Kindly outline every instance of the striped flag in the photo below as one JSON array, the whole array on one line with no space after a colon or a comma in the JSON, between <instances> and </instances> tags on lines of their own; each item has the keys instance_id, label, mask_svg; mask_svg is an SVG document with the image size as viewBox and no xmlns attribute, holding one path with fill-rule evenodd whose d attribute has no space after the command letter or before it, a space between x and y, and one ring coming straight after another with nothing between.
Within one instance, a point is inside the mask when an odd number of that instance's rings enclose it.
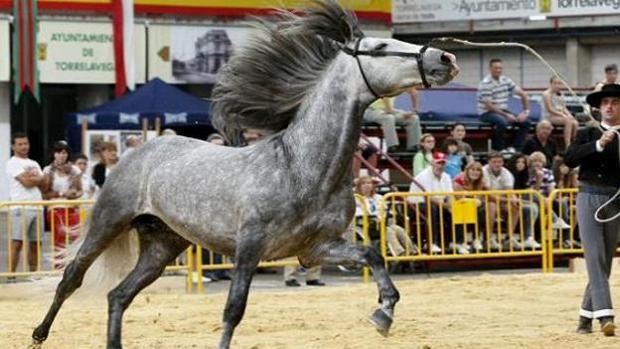
<instances>
[{"instance_id":1,"label":"striped flag","mask_svg":"<svg viewBox=\"0 0 620 349\"><path fill-rule=\"evenodd\" d=\"M39 81L37 63L37 49L36 51L38 26L37 17L37 0L13 0L14 31L13 32L13 54L14 90L14 102L17 103L21 95L25 90L29 90L38 101L39 99Z\"/></svg>"},{"instance_id":2,"label":"striped flag","mask_svg":"<svg viewBox=\"0 0 620 349\"><path fill-rule=\"evenodd\" d=\"M114 40L115 66L115 73L116 79L115 94L118 98L123 95L127 89L131 90L135 89L134 31L134 0L113 0L113 18Z\"/></svg>"}]
</instances>

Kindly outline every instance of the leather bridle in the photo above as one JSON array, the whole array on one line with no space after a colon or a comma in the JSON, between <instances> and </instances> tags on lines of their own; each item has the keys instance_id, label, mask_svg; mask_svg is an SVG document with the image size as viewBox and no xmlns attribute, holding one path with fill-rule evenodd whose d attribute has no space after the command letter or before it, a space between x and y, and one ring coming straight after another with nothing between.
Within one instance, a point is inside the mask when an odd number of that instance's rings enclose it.
<instances>
[{"instance_id":1,"label":"leather bridle","mask_svg":"<svg viewBox=\"0 0 620 349\"><path fill-rule=\"evenodd\" d=\"M343 52L350 55L355 58L364 81L371 93L377 98L382 98L371 86L367 78L360 61L359 56L384 57L392 56L401 57L412 57L416 59L417 65L422 82L425 88L429 88L431 86L428 82L423 67L423 56L425 52L429 47L428 45L424 45L419 52L411 53L407 52L387 51L381 51L377 50L371 51L364 51L359 49L360 44L363 37L359 37L356 41L353 49L346 46L341 47Z\"/></svg>"}]
</instances>

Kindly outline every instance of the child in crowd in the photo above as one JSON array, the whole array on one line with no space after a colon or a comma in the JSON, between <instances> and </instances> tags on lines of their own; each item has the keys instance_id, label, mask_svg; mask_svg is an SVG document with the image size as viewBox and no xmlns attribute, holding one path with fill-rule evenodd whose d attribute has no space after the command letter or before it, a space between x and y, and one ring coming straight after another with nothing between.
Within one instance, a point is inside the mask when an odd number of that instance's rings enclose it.
<instances>
[{"instance_id":1,"label":"child in crowd","mask_svg":"<svg viewBox=\"0 0 620 349\"><path fill-rule=\"evenodd\" d=\"M466 161L465 157L458 153L458 143L455 139L451 137L447 137L443 142L441 147L443 152L447 154L447 159L445 169L445 171L450 177L453 180L460 174L463 168Z\"/></svg>"},{"instance_id":2,"label":"child in crowd","mask_svg":"<svg viewBox=\"0 0 620 349\"><path fill-rule=\"evenodd\" d=\"M432 162L432 154L435 147L436 142L434 136L428 133L426 133L421 136L420 143L420 149L415 155L413 159L413 173L414 177L416 176L425 169L430 167Z\"/></svg>"}]
</instances>

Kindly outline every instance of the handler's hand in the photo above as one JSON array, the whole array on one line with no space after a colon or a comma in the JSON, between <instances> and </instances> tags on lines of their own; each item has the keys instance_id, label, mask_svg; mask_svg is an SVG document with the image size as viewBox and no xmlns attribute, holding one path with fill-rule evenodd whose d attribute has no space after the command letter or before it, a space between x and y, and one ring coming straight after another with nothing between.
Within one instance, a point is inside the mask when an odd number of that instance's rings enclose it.
<instances>
[{"instance_id":1,"label":"handler's hand","mask_svg":"<svg viewBox=\"0 0 620 349\"><path fill-rule=\"evenodd\" d=\"M610 143L612 142L615 136L615 132L611 130L607 130L609 131L605 131L601 136L599 140L601 147L604 148Z\"/></svg>"}]
</instances>

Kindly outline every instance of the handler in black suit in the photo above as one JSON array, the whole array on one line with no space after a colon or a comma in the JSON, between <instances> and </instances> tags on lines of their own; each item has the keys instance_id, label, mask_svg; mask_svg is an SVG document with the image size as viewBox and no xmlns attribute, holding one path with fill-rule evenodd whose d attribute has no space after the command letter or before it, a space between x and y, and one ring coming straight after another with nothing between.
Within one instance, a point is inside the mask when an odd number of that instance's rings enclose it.
<instances>
[{"instance_id":1,"label":"handler in black suit","mask_svg":"<svg viewBox=\"0 0 620 349\"><path fill-rule=\"evenodd\" d=\"M586 101L592 107L599 108L602 116L600 127L591 127L579 130L576 141L569 147L565 156L565 162L570 167L579 167L579 189L576 206L581 238L584 250L588 275L588 281L581 306L578 333L592 333L592 319L598 319L604 336L613 336L615 332L614 315L608 279L620 232L620 218L604 223L597 221L594 216L597 209L613 197L620 188L620 162L618 132L620 132L620 85L604 85L601 90L587 96ZM614 212L605 214L612 217Z\"/></svg>"}]
</instances>

